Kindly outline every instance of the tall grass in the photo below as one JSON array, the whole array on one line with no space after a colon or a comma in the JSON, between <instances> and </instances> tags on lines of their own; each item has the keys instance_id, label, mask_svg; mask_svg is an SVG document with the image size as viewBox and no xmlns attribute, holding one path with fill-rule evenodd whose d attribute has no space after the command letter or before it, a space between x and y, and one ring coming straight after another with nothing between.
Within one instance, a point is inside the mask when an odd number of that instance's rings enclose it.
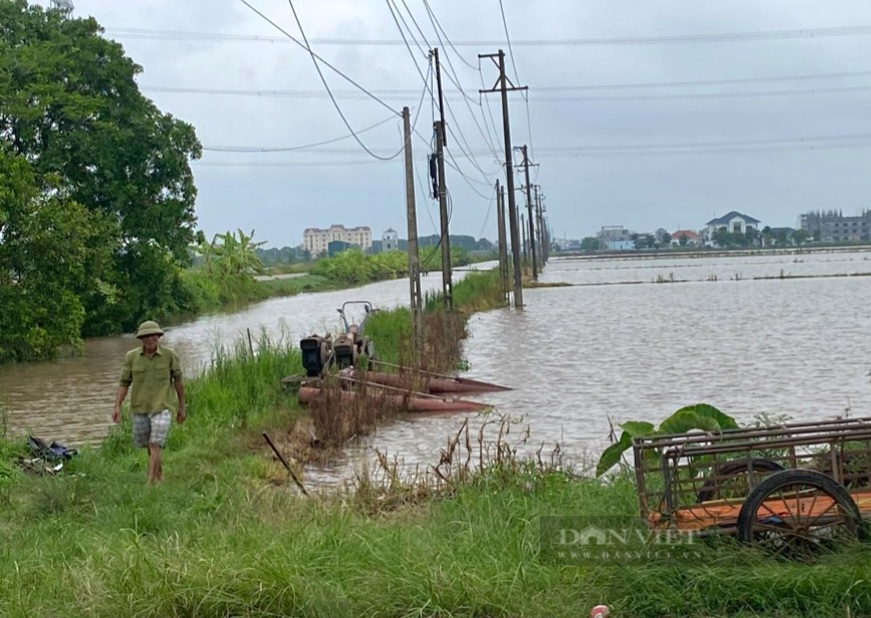
<instances>
[{"instance_id":1,"label":"tall grass","mask_svg":"<svg viewBox=\"0 0 871 618\"><path fill-rule=\"evenodd\" d=\"M3 506L0 572L0 616L170 617L383 616L545 616L575 618L602 601L610 605L614 616L646 617L785 616L844 616L848 606L856 617L871 614L871 592L865 584L871 570L862 551L816 567L773 563L739 548L711 546L698 563L677 565L660 562L633 568L547 564L539 560L539 517L549 515L633 515L636 511L634 484L627 475L606 484L568 474L556 466L517 460L506 430L500 429L494 442L461 433L451 436L440 459L424 478L401 479L385 465L382 485L373 483L351 494L316 495L312 500L258 486L236 456L216 459L211 466L179 469L180 457L171 460L165 485L146 489L135 472L118 465L108 470L95 452L87 452L73 466L72 476L33 480L20 486L15 504Z\"/></svg>"},{"instance_id":2,"label":"tall grass","mask_svg":"<svg viewBox=\"0 0 871 618\"><path fill-rule=\"evenodd\" d=\"M627 474L604 482L567 473L556 459L519 460L516 455L527 435L493 417L487 433L471 434L467 428L447 437L441 457L416 475L401 476L399 467L382 455L379 469L361 473L355 490L317 493L306 499L294 491L260 440L260 430L286 431L301 414L280 388L279 379L302 369L296 347L260 336L251 352L247 340L215 352L209 371L189 382L189 422L173 427L165 458L163 485L145 486L145 455L130 448L129 425L115 429L100 449L86 449L55 477L24 476L14 464L23 446L0 441L0 459L14 471L0 482L0 610L0 616L14 618L36 616L202 618L300 616L338 618L347 616L534 617L574 618L587 614L592 605L605 602L618 617L835 617L871 615L871 569L864 548L814 566L774 562L727 543L704 548L703 558L692 564L652 563L631 568L546 563L539 558L539 519L549 515L636 515L638 505L633 481Z\"/></svg>"}]
</instances>

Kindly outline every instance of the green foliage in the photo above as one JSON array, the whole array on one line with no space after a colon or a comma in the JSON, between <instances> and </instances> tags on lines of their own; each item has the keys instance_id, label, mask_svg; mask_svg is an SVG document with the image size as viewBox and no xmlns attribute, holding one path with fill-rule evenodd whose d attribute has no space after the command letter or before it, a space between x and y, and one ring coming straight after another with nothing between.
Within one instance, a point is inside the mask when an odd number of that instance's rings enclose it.
<instances>
[{"instance_id":1,"label":"green foliage","mask_svg":"<svg viewBox=\"0 0 871 618\"><path fill-rule=\"evenodd\" d=\"M600 457L596 470L597 476L601 476L619 462L624 452L632 447L632 438L661 435L681 434L696 430L708 432L717 432L727 429L736 429L738 425L734 418L725 414L709 404L700 403L681 408L660 423L658 429L651 423L644 421L631 421L621 424L622 433L619 440L605 449Z\"/></svg>"},{"instance_id":2,"label":"green foliage","mask_svg":"<svg viewBox=\"0 0 871 618\"><path fill-rule=\"evenodd\" d=\"M181 309L170 293L178 286L179 267L188 261L188 246L193 239L195 189L189 163L202 150L192 127L162 112L139 91L135 78L141 71L117 43L102 37L99 25L92 19L66 19L57 11L47 10L22 0L0 1L0 148L6 157L19 157L29 163L33 179L23 183L31 188L25 194L15 189L17 208L38 202L57 224L49 225L40 239L35 228L21 230L19 242L51 247L39 264L49 270L42 287L50 278L56 286L42 295L56 299L30 328L32 339L25 344L39 356L51 356L57 343L75 344L81 334L92 335L126 330L145 316L168 315ZM76 253L79 240L86 235L88 251ZM9 206L1 206L0 223L6 226ZM64 272L60 278L50 271L51 264ZM10 242L8 234L0 235L0 246ZM72 246L69 259L64 259L68 239ZM70 273L74 263L84 274ZM81 328L65 328L78 322ZM60 316L54 321L47 314Z\"/></svg>"},{"instance_id":3,"label":"green foliage","mask_svg":"<svg viewBox=\"0 0 871 618\"><path fill-rule=\"evenodd\" d=\"M374 281L400 277L407 275L408 269L407 255L399 251L384 252L372 255L367 255L355 247L341 252L332 257L323 258L316 263L311 270L312 274L349 284L359 284Z\"/></svg>"},{"instance_id":4,"label":"green foliage","mask_svg":"<svg viewBox=\"0 0 871 618\"><path fill-rule=\"evenodd\" d=\"M581 242L580 248L584 251L596 251L600 249L600 242L598 238L592 237L585 237Z\"/></svg>"},{"instance_id":5,"label":"green foliage","mask_svg":"<svg viewBox=\"0 0 871 618\"><path fill-rule=\"evenodd\" d=\"M78 347L81 342L81 328L86 317L81 294L97 292L100 283L95 271L97 265L110 261L111 254L103 235L105 230L99 215L88 211L73 200L55 191L50 193L40 190L30 165L21 157L8 154L0 148L0 307L0 362L52 358L60 347Z\"/></svg>"}]
</instances>

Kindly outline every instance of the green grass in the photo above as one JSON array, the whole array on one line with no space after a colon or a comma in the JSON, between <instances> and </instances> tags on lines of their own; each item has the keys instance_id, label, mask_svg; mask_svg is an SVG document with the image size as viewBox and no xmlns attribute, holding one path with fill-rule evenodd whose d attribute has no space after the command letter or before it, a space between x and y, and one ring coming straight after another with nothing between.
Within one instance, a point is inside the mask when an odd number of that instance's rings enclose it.
<instances>
[{"instance_id":1,"label":"green grass","mask_svg":"<svg viewBox=\"0 0 871 618\"><path fill-rule=\"evenodd\" d=\"M190 618L303 616L332 618L365 616L512 617L577 618L597 603L608 603L614 617L835 617L871 615L871 567L866 546L814 565L777 562L730 543L700 547L701 558L690 564L651 563L628 568L543 563L539 558L539 518L554 515L636 515L635 483L627 473L606 482L572 476L556 468L515 460L508 443L484 444L491 456L483 471L476 468L482 445L461 438L440 490L388 474L383 486L369 473L355 490L300 496L266 449L259 432L266 430L279 439L303 413L279 386L280 378L301 370L296 344L258 336L253 356L245 339L229 349L215 350L209 372L188 383L188 422L173 428L164 461L165 483L155 487L145 486L145 454L130 445L128 417L98 448L86 449L55 478L22 475L14 460L24 453L23 443L0 441L0 616Z\"/></svg>"}]
</instances>

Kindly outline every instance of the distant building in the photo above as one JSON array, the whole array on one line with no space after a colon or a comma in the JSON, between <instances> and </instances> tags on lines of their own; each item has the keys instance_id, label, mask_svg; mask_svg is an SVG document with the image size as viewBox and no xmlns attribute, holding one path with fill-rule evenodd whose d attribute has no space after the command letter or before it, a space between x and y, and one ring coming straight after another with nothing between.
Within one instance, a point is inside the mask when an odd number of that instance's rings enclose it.
<instances>
[{"instance_id":1,"label":"distant building","mask_svg":"<svg viewBox=\"0 0 871 618\"><path fill-rule=\"evenodd\" d=\"M347 250L353 246L345 241L330 241L327 246L327 252L329 257L333 257L337 254Z\"/></svg>"},{"instance_id":2,"label":"distant building","mask_svg":"<svg viewBox=\"0 0 871 618\"><path fill-rule=\"evenodd\" d=\"M681 246L681 237L686 237L685 246L697 246L701 245L702 239L701 235L696 231L685 229L680 229L670 234L671 240L671 244Z\"/></svg>"},{"instance_id":3,"label":"distant building","mask_svg":"<svg viewBox=\"0 0 871 618\"><path fill-rule=\"evenodd\" d=\"M843 216L842 211L825 211L807 212L801 215L800 220L801 229L805 230L814 239L823 242L837 242L866 241L871 240L871 210L865 210L858 216Z\"/></svg>"},{"instance_id":4,"label":"distant building","mask_svg":"<svg viewBox=\"0 0 871 618\"><path fill-rule=\"evenodd\" d=\"M382 250L386 252L389 251L393 251L398 249L398 232L392 228L388 228L382 235Z\"/></svg>"},{"instance_id":5,"label":"distant building","mask_svg":"<svg viewBox=\"0 0 871 618\"><path fill-rule=\"evenodd\" d=\"M718 231L724 229L730 233L737 234L745 234L748 229L754 229L759 231L761 222L754 218L736 211L732 211L721 217L713 219L707 223L704 232L704 242L707 244L713 244L713 236Z\"/></svg>"},{"instance_id":6,"label":"distant building","mask_svg":"<svg viewBox=\"0 0 871 618\"><path fill-rule=\"evenodd\" d=\"M599 240L607 245L608 243L613 242L626 241L631 240L632 233L627 229L622 226L603 226L596 236Z\"/></svg>"},{"instance_id":7,"label":"distant building","mask_svg":"<svg viewBox=\"0 0 871 618\"><path fill-rule=\"evenodd\" d=\"M636 250L636 242L633 240L613 240L611 241L607 241L607 249L611 251L619 251Z\"/></svg>"},{"instance_id":8,"label":"distant building","mask_svg":"<svg viewBox=\"0 0 871 618\"><path fill-rule=\"evenodd\" d=\"M333 224L329 229L307 228L304 232L304 248L310 252L313 257L329 251L329 243L336 241L347 243L364 251L372 246L372 229L366 226L347 228L339 224Z\"/></svg>"}]
</instances>

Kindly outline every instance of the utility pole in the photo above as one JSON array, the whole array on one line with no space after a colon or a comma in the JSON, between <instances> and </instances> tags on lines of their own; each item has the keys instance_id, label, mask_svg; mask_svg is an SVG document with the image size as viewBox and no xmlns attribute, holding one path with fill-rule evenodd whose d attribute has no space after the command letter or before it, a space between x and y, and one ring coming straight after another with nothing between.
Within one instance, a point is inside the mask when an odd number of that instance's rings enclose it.
<instances>
[{"instance_id":1,"label":"utility pole","mask_svg":"<svg viewBox=\"0 0 871 618\"><path fill-rule=\"evenodd\" d=\"M527 229L525 221L525 215L521 213L520 218L520 226L522 238L523 257L524 265L525 267L528 263L528 249L529 245L528 242Z\"/></svg>"},{"instance_id":2,"label":"utility pole","mask_svg":"<svg viewBox=\"0 0 871 618\"><path fill-rule=\"evenodd\" d=\"M535 185L535 207L539 249L540 257L541 270L543 270L543 266L547 263L548 255L548 246L546 243L546 234L544 229L543 220L541 200L540 185Z\"/></svg>"},{"instance_id":3,"label":"utility pole","mask_svg":"<svg viewBox=\"0 0 871 618\"><path fill-rule=\"evenodd\" d=\"M449 232L449 223L445 177L444 149L446 145L446 131L442 85L440 70L439 51L437 47L432 51L435 61L435 70L439 102L440 120L434 124L437 146L438 184L438 193L440 209L441 244L443 291L443 298L445 311L451 311L453 307L452 288L452 275Z\"/></svg>"},{"instance_id":4,"label":"utility pole","mask_svg":"<svg viewBox=\"0 0 871 618\"><path fill-rule=\"evenodd\" d=\"M404 107L402 112L404 128L407 217L408 233L408 255L410 290L410 303L412 319L413 343L414 347L413 351L415 363L419 363L423 349L424 336L422 314L422 301L418 239L415 196L410 112L408 107Z\"/></svg>"},{"instance_id":5,"label":"utility pole","mask_svg":"<svg viewBox=\"0 0 871 618\"><path fill-rule=\"evenodd\" d=\"M500 288L504 298L508 298L509 294L509 277L507 255L507 247L505 227L504 194L504 188L500 187L500 183L497 179L496 184L497 208L498 242L499 269L500 275Z\"/></svg>"},{"instance_id":6,"label":"utility pole","mask_svg":"<svg viewBox=\"0 0 871 618\"><path fill-rule=\"evenodd\" d=\"M536 248L535 233L535 218L533 215L533 201L531 193L531 187L529 171L530 163L528 155L527 145L519 147L523 155L523 165L525 169L525 175L526 187L525 191L527 208L527 214L528 230L527 237L529 241L529 255L531 256L532 266L533 280L537 280L538 276Z\"/></svg>"},{"instance_id":7,"label":"utility pole","mask_svg":"<svg viewBox=\"0 0 871 618\"><path fill-rule=\"evenodd\" d=\"M523 90L527 88L511 85L505 73L505 56L504 51L500 49L497 54L479 54L479 58L489 58L495 62L494 58L498 58L499 78L496 85L489 90L480 90L481 94L501 91L506 167L506 177L508 201L509 205L508 209L513 257L514 283L514 298L515 308L523 308L522 273L520 259L520 233L518 228L517 213L515 198L514 175L512 159L512 150L507 91Z\"/></svg>"}]
</instances>

